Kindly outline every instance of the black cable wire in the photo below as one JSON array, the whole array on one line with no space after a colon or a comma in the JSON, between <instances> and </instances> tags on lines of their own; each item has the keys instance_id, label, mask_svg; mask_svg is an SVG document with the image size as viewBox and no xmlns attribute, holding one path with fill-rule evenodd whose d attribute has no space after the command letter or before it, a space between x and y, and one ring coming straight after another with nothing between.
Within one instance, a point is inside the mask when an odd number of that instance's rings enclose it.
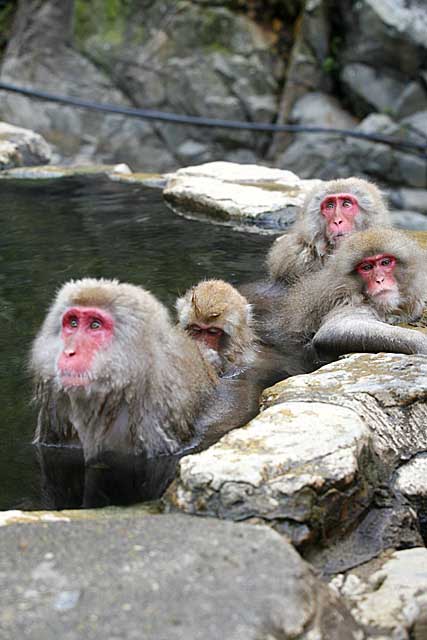
<instances>
[{"instance_id":1,"label":"black cable wire","mask_svg":"<svg viewBox=\"0 0 427 640\"><path fill-rule=\"evenodd\" d=\"M277 132L323 134L333 134L381 143L398 148L416 151L418 155L427 159L427 143L420 143L393 138L380 134L372 134L353 130L301 125L262 123L235 121L177 114L155 110L134 108L94 102L77 98L53 94L38 90L28 89L0 81L0 90L16 93L42 100L82 108L123 115L129 117L160 121L178 124L202 127L249 130L263 132Z\"/></svg>"}]
</instances>

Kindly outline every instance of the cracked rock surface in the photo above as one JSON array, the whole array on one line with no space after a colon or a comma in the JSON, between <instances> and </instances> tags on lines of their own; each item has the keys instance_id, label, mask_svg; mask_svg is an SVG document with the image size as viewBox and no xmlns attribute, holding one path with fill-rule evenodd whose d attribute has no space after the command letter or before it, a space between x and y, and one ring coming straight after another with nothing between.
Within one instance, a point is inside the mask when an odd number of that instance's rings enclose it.
<instances>
[{"instance_id":1,"label":"cracked rock surface","mask_svg":"<svg viewBox=\"0 0 427 640\"><path fill-rule=\"evenodd\" d=\"M427 411L425 401L427 390L427 359L423 356L411 356L396 354L353 354L314 373L290 378L263 392L263 411L244 428L233 431L208 450L182 459L178 478L169 490L167 498L173 505L188 513L238 520L262 520L288 536L294 544L306 548L319 541L324 546L347 538L344 566L352 566L370 559L389 546L422 544L416 515L408 502L395 496L391 487L393 474L401 464L427 448ZM337 567L337 556L322 563Z\"/></svg>"}]
</instances>

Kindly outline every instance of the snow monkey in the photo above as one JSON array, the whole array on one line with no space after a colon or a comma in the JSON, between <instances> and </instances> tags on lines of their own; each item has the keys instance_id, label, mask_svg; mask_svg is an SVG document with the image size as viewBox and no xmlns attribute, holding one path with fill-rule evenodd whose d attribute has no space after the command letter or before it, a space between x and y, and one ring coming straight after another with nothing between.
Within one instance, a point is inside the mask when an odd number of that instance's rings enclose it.
<instances>
[{"instance_id":1,"label":"snow monkey","mask_svg":"<svg viewBox=\"0 0 427 640\"><path fill-rule=\"evenodd\" d=\"M120 454L144 454L150 457L160 454L173 454L190 447L212 428L216 438L232 428L243 425L257 413L259 389L242 381L234 385L220 379L215 369L188 335L171 321L168 311L152 294L140 287L112 280L87 278L67 283L60 289L33 344L30 361L30 368L34 376L39 413L34 442L42 444L70 444L75 437L82 447L86 464L110 451ZM242 396L247 404L239 402Z\"/></svg>"},{"instance_id":2,"label":"snow monkey","mask_svg":"<svg viewBox=\"0 0 427 640\"><path fill-rule=\"evenodd\" d=\"M267 267L272 280L292 284L303 274L316 271L324 265L328 258L340 245L344 237L354 232L378 226L391 226L388 210L379 189L373 184L361 178L352 177L344 179L331 180L313 188L307 195L298 217L290 232L278 238L274 243L267 257Z\"/></svg>"},{"instance_id":3,"label":"snow monkey","mask_svg":"<svg viewBox=\"0 0 427 640\"><path fill-rule=\"evenodd\" d=\"M255 335L251 325L252 321L251 308L246 299L230 284L222 280L212 280L203 281L192 287L181 297L176 302L179 323L193 339L197 341L209 361L222 373L233 367L241 368L253 364L255 359Z\"/></svg>"},{"instance_id":4,"label":"snow monkey","mask_svg":"<svg viewBox=\"0 0 427 640\"><path fill-rule=\"evenodd\" d=\"M205 280L189 289L176 303L179 323L199 345L204 355L215 367L222 377L232 377L239 376L262 389L289 376L287 364L282 355L266 345L261 344L253 329L251 305L247 301L232 285L222 280Z\"/></svg>"},{"instance_id":5,"label":"snow monkey","mask_svg":"<svg viewBox=\"0 0 427 640\"><path fill-rule=\"evenodd\" d=\"M343 239L334 255L320 271L303 277L289 290L271 317L271 329L266 328L266 340L282 350L303 348L308 359L302 370L311 370L323 363L333 361L340 355L351 352L392 352L410 354L418 353L427 354L427 335L412 329L394 326L398 322L402 323L416 320L421 316L427 297L427 277L425 271L426 254L416 241L403 232L388 228L364 230Z\"/></svg>"}]
</instances>

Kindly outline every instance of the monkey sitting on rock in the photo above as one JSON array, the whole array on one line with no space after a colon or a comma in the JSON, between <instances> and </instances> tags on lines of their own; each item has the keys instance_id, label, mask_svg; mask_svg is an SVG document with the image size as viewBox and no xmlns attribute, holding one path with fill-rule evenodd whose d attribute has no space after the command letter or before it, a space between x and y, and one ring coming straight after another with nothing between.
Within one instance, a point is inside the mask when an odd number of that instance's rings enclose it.
<instances>
[{"instance_id":1,"label":"monkey sitting on rock","mask_svg":"<svg viewBox=\"0 0 427 640\"><path fill-rule=\"evenodd\" d=\"M300 373L312 370L349 352L390 352L410 354L427 354L427 335L418 331L393 325L415 320L421 316L427 299L427 277L425 269L426 254L416 242L403 232L387 228L369 230L353 234L342 240L339 247L323 269L300 279L288 292L272 314L264 329L264 336L267 342L284 351L296 353L300 350L302 356L299 369L293 369L291 373Z\"/></svg>"},{"instance_id":2,"label":"monkey sitting on rock","mask_svg":"<svg viewBox=\"0 0 427 640\"><path fill-rule=\"evenodd\" d=\"M259 387L244 380L233 381L221 380L216 370L196 344L180 327L174 326L165 307L151 294L143 288L113 280L86 278L66 283L57 295L33 344L30 362L30 368L34 376L39 413L34 442L40 444L71 444L76 438L83 449L85 462L93 461L111 451L120 454L143 454L149 457L167 454L177 454L201 443L208 430L210 443L229 430L244 424L258 412Z\"/></svg>"},{"instance_id":3,"label":"monkey sitting on rock","mask_svg":"<svg viewBox=\"0 0 427 640\"><path fill-rule=\"evenodd\" d=\"M290 232L276 239L267 256L268 271L272 279L291 285L302 275L316 271L324 265L331 254L336 251L344 237L352 233L374 227L391 226L389 213L380 191L375 185L363 179L353 177L342 179L332 180L313 188L307 195L299 215Z\"/></svg>"},{"instance_id":4,"label":"monkey sitting on rock","mask_svg":"<svg viewBox=\"0 0 427 640\"><path fill-rule=\"evenodd\" d=\"M344 237L352 233L377 226L385 227L392 226L388 210L380 191L375 185L363 179L353 177L328 181L311 189L307 195L295 222L290 231L275 240L267 256L266 263L269 279L241 286L241 291L253 305L255 318L263 318L283 295L287 288L296 283L301 276L317 271L324 266L340 245Z\"/></svg>"}]
</instances>

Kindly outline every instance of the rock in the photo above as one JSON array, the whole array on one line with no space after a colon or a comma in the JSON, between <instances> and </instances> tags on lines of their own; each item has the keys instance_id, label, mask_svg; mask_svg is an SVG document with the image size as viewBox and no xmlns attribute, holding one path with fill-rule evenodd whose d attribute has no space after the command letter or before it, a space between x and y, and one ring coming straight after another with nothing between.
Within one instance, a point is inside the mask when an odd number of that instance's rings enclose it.
<instances>
[{"instance_id":1,"label":"rock","mask_svg":"<svg viewBox=\"0 0 427 640\"><path fill-rule=\"evenodd\" d=\"M214 162L195 167L181 169L171 176L163 193L166 200L178 208L185 215L201 214L211 216L223 221L247 222L264 227L271 226L275 228L285 227L294 220L297 207L301 205L308 190L319 182L312 180L300 180L293 172L250 165L242 165L224 162Z\"/></svg>"},{"instance_id":2,"label":"rock","mask_svg":"<svg viewBox=\"0 0 427 640\"><path fill-rule=\"evenodd\" d=\"M28 166L44 164L50 161L51 157L51 150L49 146L42 136L28 129L20 128L4 122L0 122L0 169L9 169L15 167Z\"/></svg>"},{"instance_id":3,"label":"rock","mask_svg":"<svg viewBox=\"0 0 427 640\"><path fill-rule=\"evenodd\" d=\"M407 117L417 112L425 110L427 106L427 92L419 82L410 82L403 90L401 95L398 99L395 109L396 117L400 119Z\"/></svg>"},{"instance_id":4,"label":"rock","mask_svg":"<svg viewBox=\"0 0 427 640\"><path fill-rule=\"evenodd\" d=\"M420 213L416 211L408 211L394 210L390 212L393 225L399 228L404 229L423 230L427 230L427 215Z\"/></svg>"},{"instance_id":5,"label":"rock","mask_svg":"<svg viewBox=\"0 0 427 640\"><path fill-rule=\"evenodd\" d=\"M380 354L353 354L322 368L311 374L296 376L286 380L265 391L263 395L263 406L268 407L289 402L325 402L351 409L359 416L369 429L373 449L385 467L392 471L403 461L427 449L427 407L424 399L427 392L427 357L420 355L408 355L388 353Z\"/></svg>"},{"instance_id":6,"label":"rock","mask_svg":"<svg viewBox=\"0 0 427 640\"><path fill-rule=\"evenodd\" d=\"M425 543L427 540L427 482L426 478L427 466L427 453L423 452L416 455L409 461L399 467L394 477L394 490L404 495L410 501L417 513L420 525L420 529Z\"/></svg>"},{"instance_id":7,"label":"rock","mask_svg":"<svg viewBox=\"0 0 427 640\"><path fill-rule=\"evenodd\" d=\"M328 74L327 66L331 59L329 55L330 28L327 15L327 9L323 0L313 0L305 3L299 19L294 42L291 53L284 86L278 110L277 122L281 124L288 122L295 103L308 92L327 91L331 89L331 78ZM267 155L271 158L277 157L292 142L292 137L286 133L275 133Z\"/></svg>"},{"instance_id":8,"label":"rock","mask_svg":"<svg viewBox=\"0 0 427 640\"><path fill-rule=\"evenodd\" d=\"M290 401L266 410L244 428L232 431L213 447L199 454L186 457L180 463L179 478L167 493L167 498L175 506L188 513L238 520L254 518L269 522L276 529L285 534L297 545L310 542L349 526L368 505L371 495L368 478L370 465L369 436L362 422L353 411L315 402L297 403Z\"/></svg>"},{"instance_id":9,"label":"rock","mask_svg":"<svg viewBox=\"0 0 427 640\"><path fill-rule=\"evenodd\" d=\"M111 181L135 184L142 184L146 186L161 189L165 186L167 177L161 174L141 173L135 173L131 172L128 166L122 163L117 165L63 165L59 166L54 164L31 167L26 166L4 170L0 172L0 180L15 180L19 179L28 180L46 180L61 179L65 177L80 176L105 176Z\"/></svg>"},{"instance_id":10,"label":"rock","mask_svg":"<svg viewBox=\"0 0 427 640\"><path fill-rule=\"evenodd\" d=\"M388 113L395 114L398 101L406 87L406 83L395 76L385 73L383 69L376 69L361 63L351 63L344 67L340 78L347 92L351 94L363 105L362 109L366 114L373 110Z\"/></svg>"},{"instance_id":11,"label":"rock","mask_svg":"<svg viewBox=\"0 0 427 640\"><path fill-rule=\"evenodd\" d=\"M3 593L0 624L4 637L17 637L71 640L77 637L98 640L101 634L105 638L192 640L216 640L219 636L232 640L254 640L291 637L303 640L362 640L363 632L336 594L316 578L312 570L286 541L266 527L236 524L179 515L143 515L136 509L74 512L68 523L20 524L7 525L2 531L0 543L0 585Z\"/></svg>"},{"instance_id":12,"label":"rock","mask_svg":"<svg viewBox=\"0 0 427 640\"><path fill-rule=\"evenodd\" d=\"M204 164L199 166L192 166L179 169L172 177L186 176L210 178L232 183L257 185L257 183L269 183L286 186L290 189L296 189L300 183L299 177L290 171L256 165L241 164L218 161ZM313 180L312 185L317 184Z\"/></svg>"},{"instance_id":13,"label":"rock","mask_svg":"<svg viewBox=\"0 0 427 640\"><path fill-rule=\"evenodd\" d=\"M397 189L389 190L387 194L390 204L398 209L404 209L416 211L427 214L427 189L403 188Z\"/></svg>"},{"instance_id":14,"label":"rock","mask_svg":"<svg viewBox=\"0 0 427 640\"><path fill-rule=\"evenodd\" d=\"M406 125L410 129L414 131L418 131L420 135L419 141L426 144L425 135L427 128L427 103L424 109L411 114L411 115L406 117L402 120L402 124Z\"/></svg>"},{"instance_id":15,"label":"rock","mask_svg":"<svg viewBox=\"0 0 427 640\"><path fill-rule=\"evenodd\" d=\"M411 460L399 468L396 473L395 484L396 489L398 490L408 497L413 497L418 496L427 498L427 452L425 453L420 453Z\"/></svg>"},{"instance_id":16,"label":"rock","mask_svg":"<svg viewBox=\"0 0 427 640\"><path fill-rule=\"evenodd\" d=\"M166 501L187 513L237 520L251 520L267 522L298 546L326 573L357 565L368 560L390 546L413 546L422 543L417 515L406 501L393 496L392 476L402 462L427 449L427 409L424 401L427 390L427 359L423 356L407 356L399 354L354 354L310 374L290 378L263 392L263 411L244 428L232 431L207 451L182 459L176 480L167 492Z\"/></svg>"},{"instance_id":17,"label":"rock","mask_svg":"<svg viewBox=\"0 0 427 640\"><path fill-rule=\"evenodd\" d=\"M73 12L69 9L71 5L63 3L60 8L55 2L45 2L42 6L33 1L25 5L16 17L11 40L3 56L0 77L1 81L62 95L71 95L94 102L107 103L125 107L132 106L132 102L122 90L116 86L105 71L75 50L69 44L73 21ZM174 160L151 123L114 114L106 114L33 99L12 93L2 93L0 117L14 124L32 127L37 123L37 129L56 150L56 161L62 162L72 159L82 163L102 163L113 164L125 162L139 168L147 168L146 157L150 158L150 166L165 170L173 166Z\"/></svg>"},{"instance_id":18,"label":"rock","mask_svg":"<svg viewBox=\"0 0 427 640\"><path fill-rule=\"evenodd\" d=\"M424 530L420 511L416 511L402 496L388 496L389 491L380 490L374 493L373 501L369 509L348 533L323 547L313 547L305 552L305 558L325 577L339 573L359 566L381 555L383 550L424 546L422 534Z\"/></svg>"},{"instance_id":19,"label":"rock","mask_svg":"<svg viewBox=\"0 0 427 640\"><path fill-rule=\"evenodd\" d=\"M348 112L343 109L337 99L332 96L318 92L307 93L296 102L293 108L291 116L293 123L330 128L353 129L357 124L357 119Z\"/></svg>"},{"instance_id":20,"label":"rock","mask_svg":"<svg viewBox=\"0 0 427 640\"><path fill-rule=\"evenodd\" d=\"M131 97L134 106L181 114L245 121L273 121L277 111L278 93L283 74L283 63L271 50L275 35L265 24L262 28L247 16L219 4L183 2L179 5L163 0L159 2L136 7L130 12L123 9L113 25L107 21L92 22L79 34L78 41L81 52L99 65L125 94ZM161 140L169 160L168 170L187 164L223 159L236 159L235 153L240 150L250 153L252 162L260 161L269 135L247 130L212 128L156 123L153 127ZM146 154L152 170L165 171L165 163L158 154L153 156L148 148ZM120 129L113 143L119 144Z\"/></svg>"},{"instance_id":21,"label":"rock","mask_svg":"<svg viewBox=\"0 0 427 640\"><path fill-rule=\"evenodd\" d=\"M386 638L425 638L427 615L427 550L423 547L398 551L394 553L385 562L380 569L370 576L368 583L355 590L350 587L346 591L346 585L351 580L353 584L356 577L351 574L347 575L342 587L338 588L338 592L346 595L351 606L353 614L362 624L371 626L375 639L378 634L384 634ZM365 570L369 570L369 565Z\"/></svg>"},{"instance_id":22,"label":"rock","mask_svg":"<svg viewBox=\"0 0 427 640\"><path fill-rule=\"evenodd\" d=\"M352 11L342 11L341 15L346 35L345 41L338 50L339 59L347 62L351 61L373 65L378 69L382 67L394 68L404 74L414 75L418 70L425 66L425 51L427 39L427 14L424 3L417 0L362 0L352 6Z\"/></svg>"}]
</instances>

